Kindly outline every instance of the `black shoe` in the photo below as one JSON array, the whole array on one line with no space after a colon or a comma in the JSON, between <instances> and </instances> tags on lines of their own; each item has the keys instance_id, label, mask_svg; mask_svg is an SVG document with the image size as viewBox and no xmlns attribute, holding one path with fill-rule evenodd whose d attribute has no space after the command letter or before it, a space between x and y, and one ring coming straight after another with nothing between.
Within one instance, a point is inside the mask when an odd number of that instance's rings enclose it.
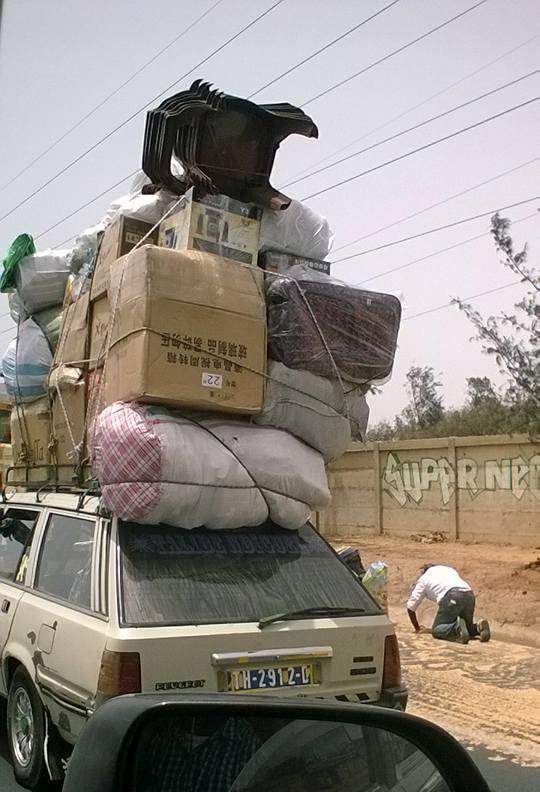
<instances>
[{"instance_id":1,"label":"black shoe","mask_svg":"<svg viewBox=\"0 0 540 792\"><path fill-rule=\"evenodd\" d=\"M478 626L479 637L481 642L488 642L491 637L490 627L488 621L484 619L478 622L477 628Z\"/></svg>"},{"instance_id":2,"label":"black shoe","mask_svg":"<svg viewBox=\"0 0 540 792\"><path fill-rule=\"evenodd\" d=\"M464 644L468 644L470 637L465 620L461 618L458 619L457 636L457 642Z\"/></svg>"}]
</instances>

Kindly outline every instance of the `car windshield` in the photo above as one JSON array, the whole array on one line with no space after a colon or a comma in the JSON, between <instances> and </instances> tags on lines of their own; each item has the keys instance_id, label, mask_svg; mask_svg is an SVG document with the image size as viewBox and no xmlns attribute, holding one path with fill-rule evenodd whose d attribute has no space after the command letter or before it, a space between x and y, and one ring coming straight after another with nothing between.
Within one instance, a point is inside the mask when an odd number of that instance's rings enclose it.
<instances>
[{"instance_id":1,"label":"car windshield","mask_svg":"<svg viewBox=\"0 0 540 792\"><path fill-rule=\"evenodd\" d=\"M289 531L270 525L232 531L186 530L161 525L152 526L120 522L121 621L125 626L201 624L240 622L258 622L262 617L310 608L357 608L367 615L380 614L380 610L355 577L311 526L306 525L298 531Z\"/></svg>"}]
</instances>

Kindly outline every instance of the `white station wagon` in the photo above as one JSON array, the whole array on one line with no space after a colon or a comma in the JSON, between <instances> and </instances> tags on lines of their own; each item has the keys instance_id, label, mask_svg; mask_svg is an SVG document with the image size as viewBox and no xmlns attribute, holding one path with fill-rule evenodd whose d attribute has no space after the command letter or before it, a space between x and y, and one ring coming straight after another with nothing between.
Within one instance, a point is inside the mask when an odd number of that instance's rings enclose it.
<instances>
[{"instance_id":1,"label":"white station wagon","mask_svg":"<svg viewBox=\"0 0 540 792\"><path fill-rule=\"evenodd\" d=\"M99 497L75 491L58 492L50 489L5 494L0 515L0 693L7 698L7 729L14 770L18 782L30 789L43 788L45 779L62 777L62 762L96 708L110 697L136 692L265 692L275 696L316 696L405 708L407 693L401 682L399 654L393 626L384 612L326 542L309 524L296 533L268 525L232 531L182 530L166 526L125 523L103 510Z\"/></svg>"}]
</instances>

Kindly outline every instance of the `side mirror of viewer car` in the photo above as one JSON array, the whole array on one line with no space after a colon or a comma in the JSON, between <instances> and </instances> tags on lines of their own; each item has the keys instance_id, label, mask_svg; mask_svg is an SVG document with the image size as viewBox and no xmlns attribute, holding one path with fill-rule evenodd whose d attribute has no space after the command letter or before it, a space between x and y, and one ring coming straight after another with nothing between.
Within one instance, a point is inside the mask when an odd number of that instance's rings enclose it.
<instances>
[{"instance_id":1,"label":"side mirror of viewer car","mask_svg":"<svg viewBox=\"0 0 540 792\"><path fill-rule=\"evenodd\" d=\"M207 790L214 792L318 792L489 792L488 786L466 751L445 731L426 721L400 712L371 706L221 694L164 696L141 694L116 698L103 705L89 721L70 759L62 792L157 792Z\"/></svg>"}]
</instances>

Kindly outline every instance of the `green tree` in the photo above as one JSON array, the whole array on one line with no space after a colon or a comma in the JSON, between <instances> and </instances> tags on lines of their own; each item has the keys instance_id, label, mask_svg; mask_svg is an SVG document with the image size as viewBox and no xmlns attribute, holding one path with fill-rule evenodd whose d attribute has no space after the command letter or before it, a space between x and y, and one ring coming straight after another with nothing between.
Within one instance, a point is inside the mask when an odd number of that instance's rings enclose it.
<instances>
[{"instance_id":1,"label":"green tree","mask_svg":"<svg viewBox=\"0 0 540 792\"><path fill-rule=\"evenodd\" d=\"M465 314L476 330L474 339L479 341L485 354L494 356L500 371L507 377L507 388L505 399L517 410L523 411L530 419L530 427L533 431L538 428L538 410L540 406L540 363L539 350L540 346L538 293L540 289L538 272L527 264L527 245L520 251L515 250L513 240L509 233L510 221L497 213L491 219L491 231L501 264L519 277L523 287L521 299L515 303L513 313L503 312L496 316L485 318L467 303L458 298L453 300Z\"/></svg>"},{"instance_id":2,"label":"green tree","mask_svg":"<svg viewBox=\"0 0 540 792\"><path fill-rule=\"evenodd\" d=\"M494 386L489 377L470 377L466 379L467 387L467 402L473 409L484 405L492 405L500 403L500 399L495 391Z\"/></svg>"},{"instance_id":3,"label":"green tree","mask_svg":"<svg viewBox=\"0 0 540 792\"><path fill-rule=\"evenodd\" d=\"M406 388L409 396L410 402L402 413L403 422L411 427L417 427L422 430L432 426L441 420L444 412L442 398L439 393L442 383L436 380L433 367L425 366L411 366L406 375ZM397 421L397 430L403 430L403 424Z\"/></svg>"}]
</instances>

